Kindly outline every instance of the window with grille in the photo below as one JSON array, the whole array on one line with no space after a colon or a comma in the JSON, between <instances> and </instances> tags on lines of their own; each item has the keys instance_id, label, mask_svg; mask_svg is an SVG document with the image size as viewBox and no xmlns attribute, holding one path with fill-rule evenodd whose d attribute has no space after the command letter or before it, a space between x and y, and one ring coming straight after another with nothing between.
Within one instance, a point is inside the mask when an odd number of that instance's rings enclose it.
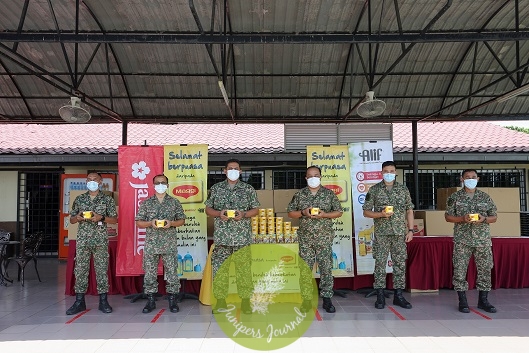
<instances>
[{"instance_id":1,"label":"window with grille","mask_svg":"<svg viewBox=\"0 0 529 353\"><path fill-rule=\"evenodd\" d=\"M272 175L273 183L273 189L300 189L306 186L306 181L305 177L306 173L306 169L300 169L298 170L274 170Z\"/></svg>"},{"instance_id":2,"label":"window with grille","mask_svg":"<svg viewBox=\"0 0 529 353\"><path fill-rule=\"evenodd\" d=\"M253 186L255 190L259 190L264 189L264 171L258 171L253 170L249 171L241 171L241 180ZM224 172L220 170L218 171L209 171L208 173L207 188L210 189L212 185L222 181L226 180L226 174L222 173Z\"/></svg>"},{"instance_id":3,"label":"window with grille","mask_svg":"<svg viewBox=\"0 0 529 353\"><path fill-rule=\"evenodd\" d=\"M462 170L440 169L432 169L428 170L418 170L419 190L419 205L415 205L415 209L436 209L436 197L438 188L461 187L460 178ZM500 169L498 170L478 170L479 182L478 187L518 187L520 192L520 210L527 210L525 187L525 171L518 169ZM413 183L414 179L412 170L404 170L404 177L405 183L411 194L412 200L415 200L415 189Z\"/></svg>"}]
</instances>

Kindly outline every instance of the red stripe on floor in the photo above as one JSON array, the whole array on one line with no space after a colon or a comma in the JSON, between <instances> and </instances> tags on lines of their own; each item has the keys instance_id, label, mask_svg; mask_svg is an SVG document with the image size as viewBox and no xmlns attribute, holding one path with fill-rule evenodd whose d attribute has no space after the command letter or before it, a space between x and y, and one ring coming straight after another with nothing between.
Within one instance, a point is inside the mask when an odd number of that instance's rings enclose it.
<instances>
[{"instance_id":1,"label":"red stripe on floor","mask_svg":"<svg viewBox=\"0 0 529 353\"><path fill-rule=\"evenodd\" d=\"M390 306L387 307L401 320L406 320L404 316L403 316L397 311L392 307Z\"/></svg>"},{"instance_id":2,"label":"red stripe on floor","mask_svg":"<svg viewBox=\"0 0 529 353\"><path fill-rule=\"evenodd\" d=\"M315 318L316 316L317 321L323 321L323 320L318 310L316 309L314 309L315 313Z\"/></svg>"},{"instance_id":3,"label":"red stripe on floor","mask_svg":"<svg viewBox=\"0 0 529 353\"><path fill-rule=\"evenodd\" d=\"M164 313L165 309L161 309L151 321L151 323L155 323L160 317L163 313Z\"/></svg>"},{"instance_id":4,"label":"red stripe on floor","mask_svg":"<svg viewBox=\"0 0 529 353\"><path fill-rule=\"evenodd\" d=\"M73 318L66 322L66 324L70 324L72 323L79 318L85 314L92 309L88 309L80 313Z\"/></svg>"},{"instance_id":5,"label":"red stripe on floor","mask_svg":"<svg viewBox=\"0 0 529 353\"><path fill-rule=\"evenodd\" d=\"M492 318L487 316L487 315L482 314L482 313L475 310L471 308L470 307L470 311L488 320L492 320Z\"/></svg>"}]
</instances>

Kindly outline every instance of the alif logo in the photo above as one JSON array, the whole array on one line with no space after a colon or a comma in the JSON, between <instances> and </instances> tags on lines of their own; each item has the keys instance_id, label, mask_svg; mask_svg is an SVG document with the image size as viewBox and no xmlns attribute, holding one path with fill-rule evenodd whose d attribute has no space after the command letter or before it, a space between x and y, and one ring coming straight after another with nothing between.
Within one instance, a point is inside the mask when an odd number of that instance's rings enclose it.
<instances>
[{"instance_id":1,"label":"alif logo","mask_svg":"<svg viewBox=\"0 0 529 353\"><path fill-rule=\"evenodd\" d=\"M141 182L134 183L130 180L129 183L130 187L134 190L134 198L133 209L134 215L138 213L139 206L145 199L149 197L149 187L145 180L147 176L150 172L150 169L147 165L145 161L140 161L140 162L132 164L131 169L132 169L131 176L135 179L139 179ZM138 228L134 222L135 236L135 252L137 255L141 255L144 248L146 235L146 230L143 228Z\"/></svg>"},{"instance_id":2,"label":"alif logo","mask_svg":"<svg viewBox=\"0 0 529 353\"><path fill-rule=\"evenodd\" d=\"M365 162L370 162L379 161L381 160L381 156L383 149L381 148L376 148L374 149L366 149L359 153L359 157L361 157L364 163Z\"/></svg>"}]
</instances>

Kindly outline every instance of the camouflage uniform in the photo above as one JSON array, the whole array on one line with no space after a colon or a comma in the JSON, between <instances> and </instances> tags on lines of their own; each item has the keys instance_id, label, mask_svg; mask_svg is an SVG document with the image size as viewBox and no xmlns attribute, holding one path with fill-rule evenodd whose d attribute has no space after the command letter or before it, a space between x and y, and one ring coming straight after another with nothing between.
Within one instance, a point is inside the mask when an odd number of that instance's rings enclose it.
<instances>
[{"instance_id":1,"label":"camouflage uniform","mask_svg":"<svg viewBox=\"0 0 529 353\"><path fill-rule=\"evenodd\" d=\"M252 243L251 218L243 218L238 221L231 219L224 221L219 217L214 218L214 241L215 247L211 256L214 282L213 291L215 298L220 299L227 298L228 291L229 266L220 266L227 260L229 256L241 249L234 258L236 271L237 289L240 297L244 299L250 297L253 290L251 271L251 254L249 245ZM216 210L234 210L247 211L260 206L255 189L249 184L239 181L231 187L227 180L215 184L211 188L210 193L205 205Z\"/></svg>"},{"instance_id":2,"label":"camouflage uniform","mask_svg":"<svg viewBox=\"0 0 529 353\"><path fill-rule=\"evenodd\" d=\"M107 293L109 289L108 274L108 263L109 259L107 226L105 222L101 222L83 221L78 223L78 228L76 244L76 252L74 272L75 276L75 292L84 294L88 286L88 277L90 266L90 258L93 254L94 260L94 266L96 274L97 290L98 294ZM106 217L117 217L115 202L111 196L107 195L100 191L93 199L88 192L77 196L70 211L70 216L75 216L84 211L92 211Z\"/></svg>"},{"instance_id":3,"label":"camouflage uniform","mask_svg":"<svg viewBox=\"0 0 529 353\"><path fill-rule=\"evenodd\" d=\"M158 264L161 256L164 266L164 272L167 284L166 288L167 293L174 294L178 293L180 289L180 282L177 273L177 227L163 228L146 227L146 232L145 245L143 255L144 285L144 294L156 294L158 290L157 275ZM155 219L163 219L173 221L184 219L186 218L182 207L178 200L166 194L161 204L155 194L142 202L135 220L138 221L151 221Z\"/></svg>"},{"instance_id":4,"label":"camouflage uniform","mask_svg":"<svg viewBox=\"0 0 529 353\"><path fill-rule=\"evenodd\" d=\"M466 280L468 265L471 255L474 254L478 274L477 277L477 289L481 291L491 291L491 270L493 266L492 245L490 234L490 225L486 223L454 223L454 243L453 260L454 272L453 283L455 291L464 291L468 290L468 283ZM447 201L446 215L459 217L469 214L477 213L483 216L497 216L497 210L496 206L488 194L476 189L473 197L469 197L467 193L464 188L452 194Z\"/></svg>"},{"instance_id":5,"label":"camouflage uniform","mask_svg":"<svg viewBox=\"0 0 529 353\"><path fill-rule=\"evenodd\" d=\"M320 274L320 282L321 296L325 298L331 298L333 295L333 287L334 283L332 273L332 246L335 235L333 224L333 220L329 218L319 218L319 219L301 216L298 232L299 252L300 257L307 263L308 269L312 270L316 260L318 263ZM336 211L343 212L340 202L334 192L324 187L320 187L314 196L309 188L305 187L297 192L293 197L287 208L287 212L296 211L301 211L307 208L316 207L327 213ZM305 273L302 270L300 287L302 298L306 300L312 299L312 290L309 280L312 280L312 273Z\"/></svg>"},{"instance_id":6,"label":"camouflage uniform","mask_svg":"<svg viewBox=\"0 0 529 353\"><path fill-rule=\"evenodd\" d=\"M414 208L409 191L407 187L395 181L390 191L382 180L370 188L365 198L365 202L363 206L363 210L370 210L376 212L381 212L387 206L393 206L393 215L388 218L374 218L374 225L373 256L375 260L374 279L374 289L382 289L386 287L386 263L390 253L393 266L393 285L395 289L405 289L405 279L407 252L405 238L408 231L408 226L406 220L407 211Z\"/></svg>"}]
</instances>

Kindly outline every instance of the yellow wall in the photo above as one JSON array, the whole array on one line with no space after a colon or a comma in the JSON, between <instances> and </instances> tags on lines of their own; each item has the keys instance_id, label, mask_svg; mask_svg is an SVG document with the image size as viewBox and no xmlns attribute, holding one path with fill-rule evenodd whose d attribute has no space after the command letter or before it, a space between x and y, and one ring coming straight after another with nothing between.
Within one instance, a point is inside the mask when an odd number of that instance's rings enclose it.
<instances>
[{"instance_id":1,"label":"yellow wall","mask_svg":"<svg viewBox=\"0 0 529 353\"><path fill-rule=\"evenodd\" d=\"M16 221L17 209L16 210L17 200L17 189L18 171L0 171L0 193L1 197L0 208L0 222L12 222Z\"/></svg>"}]
</instances>

